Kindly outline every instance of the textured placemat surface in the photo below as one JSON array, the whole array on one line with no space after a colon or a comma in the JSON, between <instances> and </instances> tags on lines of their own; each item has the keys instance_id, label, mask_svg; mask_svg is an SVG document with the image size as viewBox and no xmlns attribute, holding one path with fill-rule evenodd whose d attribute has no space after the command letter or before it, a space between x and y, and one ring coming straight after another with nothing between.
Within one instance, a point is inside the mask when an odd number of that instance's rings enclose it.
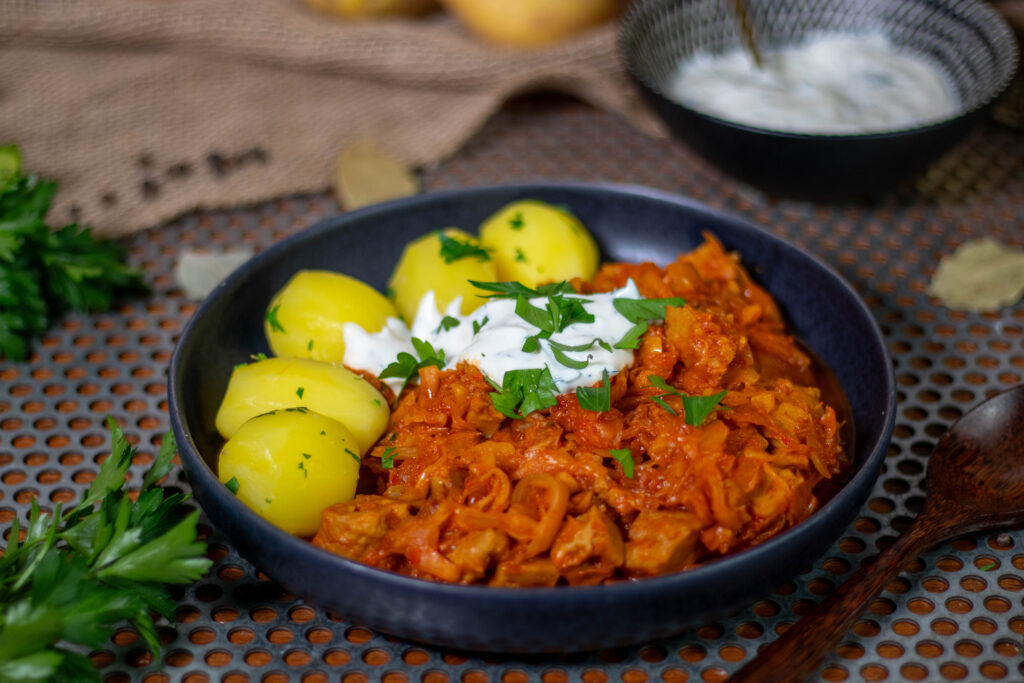
<instances>
[{"instance_id":1,"label":"textured placemat surface","mask_svg":"<svg viewBox=\"0 0 1024 683\"><path fill-rule=\"evenodd\" d=\"M290 596L246 562L216 530L202 526L214 567L201 582L176 592L177 623L161 625L162 661L154 662L130 628L119 631L93 658L106 681L342 681L346 683L569 683L721 681L901 532L921 507L928 454L949 423L988 395L1022 381L1024 374L1024 303L987 315L949 311L924 293L938 258L971 237L990 236L1024 248L1024 134L995 126L983 128L920 180L871 205L822 206L769 198L722 175L679 145L647 139L616 117L561 98L537 97L513 102L453 159L423 175L427 189L544 179L582 179L641 184L674 191L743 215L821 257L847 278L867 301L888 339L900 390L895 435L882 473L861 515L822 558L809 558L803 574L735 615L668 640L639 647L557 657L489 657L435 649L382 636ZM177 335L196 307L175 287L171 273L183 245L218 250L245 242L261 249L339 210L333 199L325 195L284 199L232 211L194 214L136 236L128 243L132 264L146 268L154 295L99 316L69 315L39 343L27 363L0 362L0 529L6 534L15 516L25 519L33 497L46 506L77 497L95 476L109 445L103 418L109 413L119 420L140 450L131 474L136 484L167 429L166 371ZM1024 628L1024 531L1018 528L965 536L927 552L889 584L827 662L819 677L827 681L1021 681ZM187 483L177 469L169 484L187 490Z\"/></svg>"}]
</instances>

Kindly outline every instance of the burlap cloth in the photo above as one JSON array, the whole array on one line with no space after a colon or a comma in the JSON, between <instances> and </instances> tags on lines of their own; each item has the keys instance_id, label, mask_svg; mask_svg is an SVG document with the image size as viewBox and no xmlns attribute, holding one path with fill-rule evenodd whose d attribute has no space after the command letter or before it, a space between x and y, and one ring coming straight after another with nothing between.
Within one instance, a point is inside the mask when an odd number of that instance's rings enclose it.
<instances>
[{"instance_id":1,"label":"burlap cloth","mask_svg":"<svg viewBox=\"0 0 1024 683\"><path fill-rule=\"evenodd\" d=\"M453 153L510 95L533 89L559 89L619 113L646 131L658 130L623 74L616 56L613 23L551 48L525 51L500 48L482 43L443 13L424 18L350 22L313 14L295 0L0 0L0 142L18 142L30 170L61 182L51 219L58 223L73 217L113 236L153 225L193 208L230 206L287 194L321 190L330 186L337 152L345 143L367 140L411 165L430 165Z\"/></svg>"}]
</instances>

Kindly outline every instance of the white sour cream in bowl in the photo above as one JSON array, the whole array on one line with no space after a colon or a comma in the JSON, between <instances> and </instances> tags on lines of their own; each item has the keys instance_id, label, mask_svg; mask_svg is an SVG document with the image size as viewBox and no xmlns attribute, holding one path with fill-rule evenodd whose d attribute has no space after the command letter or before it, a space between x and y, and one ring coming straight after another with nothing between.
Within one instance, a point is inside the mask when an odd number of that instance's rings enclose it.
<instances>
[{"instance_id":1,"label":"white sour cream in bowl","mask_svg":"<svg viewBox=\"0 0 1024 683\"><path fill-rule=\"evenodd\" d=\"M937 65L924 57L901 49L884 35L818 34L801 43L763 51L764 68L758 68L742 46L722 53L699 52L682 60L667 86L666 94L687 107L732 122L776 131L811 134L867 134L912 128L957 116L962 105L951 80Z\"/></svg>"}]
</instances>

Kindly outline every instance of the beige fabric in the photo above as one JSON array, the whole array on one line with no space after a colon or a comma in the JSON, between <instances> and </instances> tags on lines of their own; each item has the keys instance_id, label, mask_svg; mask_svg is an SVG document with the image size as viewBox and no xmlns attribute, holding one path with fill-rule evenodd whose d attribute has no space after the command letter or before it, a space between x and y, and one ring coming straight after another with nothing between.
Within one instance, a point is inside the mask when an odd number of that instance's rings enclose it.
<instances>
[{"instance_id":1,"label":"beige fabric","mask_svg":"<svg viewBox=\"0 0 1024 683\"><path fill-rule=\"evenodd\" d=\"M0 0L0 140L20 143L28 168L62 183L51 218L58 223L74 214L103 234L123 234L158 223L193 208L231 206L286 194L322 190L330 185L337 151L348 142L368 140L409 164L430 165L450 155L512 94L539 88L563 90L621 114L646 132L661 133L623 74L615 52L615 25L609 24L555 47L525 52L483 44L442 12L426 18L349 22L316 15L294 0Z\"/></svg>"}]
</instances>

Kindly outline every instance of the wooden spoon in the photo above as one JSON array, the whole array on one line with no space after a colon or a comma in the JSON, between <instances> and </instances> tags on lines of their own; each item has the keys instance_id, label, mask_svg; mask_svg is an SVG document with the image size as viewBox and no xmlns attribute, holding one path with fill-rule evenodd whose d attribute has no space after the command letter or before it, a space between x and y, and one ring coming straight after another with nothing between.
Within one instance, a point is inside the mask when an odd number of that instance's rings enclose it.
<instances>
[{"instance_id":1,"label":"wooden spoon","mask_svg":"<svg viewBox=\"0 0 1024 683\"><path fill-rule=\"evenodd\" d=\"M872 563L863 566L815 609L761 651L755 658L729 679L730 683L761 682L785 683L802 681L816 670L825 656L851 628L865 607L890 579L921 552L941 542L962 534L1024 522L1024 385L1018 385L983 402L961 417L939 440L930 458L927 476L927 497L921 512L903 534Z\"/></svg>"}]
</instances>

